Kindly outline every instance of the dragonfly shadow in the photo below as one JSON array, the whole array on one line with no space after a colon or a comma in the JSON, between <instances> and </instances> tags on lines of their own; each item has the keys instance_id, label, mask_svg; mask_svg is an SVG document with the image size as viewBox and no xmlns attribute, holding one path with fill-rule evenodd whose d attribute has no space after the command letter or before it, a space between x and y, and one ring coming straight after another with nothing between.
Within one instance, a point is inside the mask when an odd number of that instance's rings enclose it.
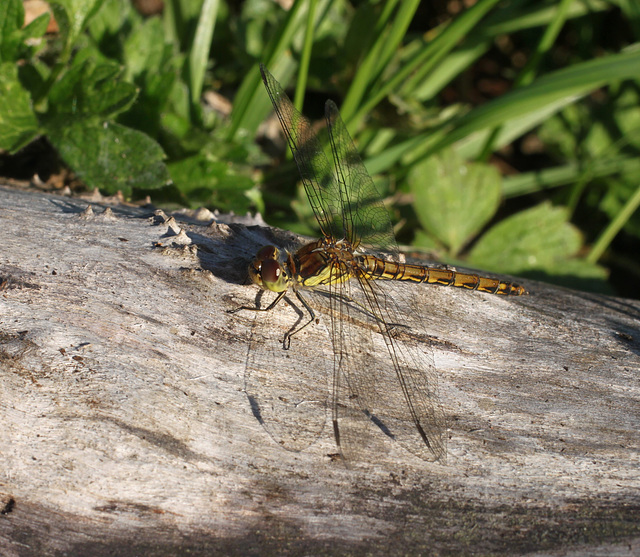
<instances>
[{"instance_id":1,"label":"dragonfly shadow","mask_svg":"<svg viewBox=\"0 0 640 557\"><path fill-rule=\"evenodd\" d=\"M197 255L201 268L210 272L216 277L233 284L247 285L251 284L248 273L248 267L258 251L265 246L274 245L283 250L289 249L294 251L304 242L301 238L287 231L281 231L264 226L247 226L243 224L224 224L224 231L219 227L209 233L206 229L202 233L187 231L186 235L197 248Z\"/></svg>"},{"instance_id":2,"label":"dragonfly shadow","mask_svg":"<svg viewBox=\"0 0 640 557\"><path fill-rule=\"evenodd\" d=\"M367 418L371 420L386 436L393 440L396 440L396 436L393 433L385 424L382 419L377 416L376 415L365 410L363 412Z\"/></svg>"},{"instance_id":3,"label":"dragonfly shadow","mask_svg":"<svg viewBox=\"0 0 640 557\"><path fill-rule=\"evenodd\" d=\"M326 418L331 354L326 327L312 325L302 328L308 321L308 315L292 300L283 298L287 303L282 302L267 312L255 312L246 364L243 390L247 397L252 415L279 447L292 452L298 452L312 445L324 429ZM265 306L265 300L260 296L256 296L256 306ZM289 347L283 342L294 334Z\"/></svg>"},{"instance_id":4,"label":"dragonfly shadow","mask_svg":"<svg viewBox=\"0 0 640 557\"><path fill-rule=\"evenodd\" d=\"M265 422L262 416L259 403L255 396L245 391L249 401L251 411L253 415L256 419L260 425L265 426Z\"/></svg>"}]
</instances>

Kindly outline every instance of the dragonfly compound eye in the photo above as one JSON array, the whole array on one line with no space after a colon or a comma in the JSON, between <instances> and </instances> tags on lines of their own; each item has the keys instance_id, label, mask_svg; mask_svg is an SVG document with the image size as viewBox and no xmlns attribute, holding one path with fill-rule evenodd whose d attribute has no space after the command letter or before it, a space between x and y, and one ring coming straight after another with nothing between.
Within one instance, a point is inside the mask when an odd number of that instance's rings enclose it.
<instances>
[{"instance_id":1,"label":"dragonfly compound eye","mask_svg":"<svg viewBox=\"0 0 640 557\"><path fill-rule=\"evenodd\" d=\"M269 245L260 249L256 256L256 260L262 261L273 260L277 260L279 253L278 249L275 246Z\"/></svg>"},{"instance_id":2,"label":"dragonfly compound eye","mask_svg":"<svg viewBox=\"0 0 640 557\"><path fill-rule=\"evenodd\" d=\"M264 260L261 267L261 273L263 281L268 284L277 283L282 273L282 270L278 262L272 259Z\"/></svg>"},{"instance_id":3,"label":"dragonfly compound eye","mask_svg":"<svg viewBox=\"0 0 640 557\"><path fill-rule=\"evenodd\" d=\"M272 259L266 259L262 264L260 274L262 279L263 287L274 292L284 292L289 286L287 274L280 263L276 260Z\"/></svg>"}]
</instances>

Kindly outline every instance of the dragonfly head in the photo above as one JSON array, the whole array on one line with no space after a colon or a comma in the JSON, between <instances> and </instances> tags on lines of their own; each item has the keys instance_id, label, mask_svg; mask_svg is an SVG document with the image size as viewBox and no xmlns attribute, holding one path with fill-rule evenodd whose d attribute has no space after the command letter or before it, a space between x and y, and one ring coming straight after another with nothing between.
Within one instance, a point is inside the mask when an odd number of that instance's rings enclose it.
<instances>
[{"instance_id":1,"label":"dragonfly head","mask_svg":"<svg viewBox=\"0 0 640 557\"><path fill-rule=\"evenodd\" d=\"M249 275L252 281L259 286L264 289L276 292L282 292L288 289L289 285L289 277L282 263L278 260L279 256L279 250L274 246L264 246L257 254L249 266Z\"/></svg>"}]
</instances>

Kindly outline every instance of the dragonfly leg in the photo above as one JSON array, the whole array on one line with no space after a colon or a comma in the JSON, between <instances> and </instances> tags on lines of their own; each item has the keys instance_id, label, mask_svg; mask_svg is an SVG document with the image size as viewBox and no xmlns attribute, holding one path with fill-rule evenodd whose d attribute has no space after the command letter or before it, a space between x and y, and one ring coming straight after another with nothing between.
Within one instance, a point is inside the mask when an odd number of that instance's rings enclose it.
<instances>
[{"instance_id":1,"label":"dragonfly leg","mask_svg":"<svg viewBox=\"0 0 640 557\"><path fill-rule=\"evenodd\" d=\"M381 326L386 326L390 334L393 334L394 330L402 329L410 331L411 327L407 325L396 323L390 323L386 322L380 317L370 310L366 308L366 306L349 296L339 293L333 293L334 297L341 300L346 303L351 304L356 307L368 318L376 322Z\"/></svg>"},{"instance_id":2,"label":"dragonfly leg","mask_svg":"<svg viewBox=\"0 0 640 557\"><path fill-rule=\"evenodd\" d=\"M257 311L265 312L266 311L271 311L282 299L286 295L286 290L281 292L280 292L273 302L269 306L265 308L258 307L244 306L240 306L233 309L227 310L227 313L233 314L238 312L242 310Z\"/></svg>"},{"instance_id":3,"label":"dragonfly leg","mask_svg":"<svg viewBox=\"0 0 640 557\"><path fill-rule=\"evenodd\" d=\"M309 319L305 324L298 328L293 327L291 331L286 333L283 340L283 348L288 351L291 341L291 337L306 327L316 319L315 313L311 307L301 295L299 292L295 292L297 297L309 314ZM228 310L227 313L233 314L243 310L262 312L270 311L283 299L287 292L286 290L278 293L278 295L270 305L264 308L259 307L243 306Z\"/></svg>"},{"instance_id":4,"label":"dragonfly leg","mask_svg":"<svg viewBox=\"0 0 640 557\"><path fill-rule=\"evenodd\" d=\"M305 324L298 328L286 333L283 342L283 346L285 350L289 349L291 341L291 337L299 332L305 328L310 324L316 320L316 316L314 311L301 294L297 291L295 291L297 297L309 314L310 318Z\"/></svg>"}]
</instances>

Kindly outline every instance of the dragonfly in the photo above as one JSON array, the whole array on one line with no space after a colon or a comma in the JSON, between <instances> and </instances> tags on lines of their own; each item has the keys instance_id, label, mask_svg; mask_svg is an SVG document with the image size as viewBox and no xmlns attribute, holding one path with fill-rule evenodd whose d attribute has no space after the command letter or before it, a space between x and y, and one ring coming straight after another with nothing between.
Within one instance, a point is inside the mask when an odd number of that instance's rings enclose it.
<instances>
[{"instance_id":1,"label":"dragonfly","mask_svg":"<svg viewBox=\"0 0 640 557\"><path fill-rule=\"evenodd\" d=\"M435 267L414 265L401 262L389 214L354 145L335 103L329 99L324 106L332 161L332 165L308 119L298 111L275 78L261 65L262 79L296 163L322 237L291 251L282 251L272 244L261 248L247 269L251 282L276 296L265 308L259 299L254 306L241 306L229 311L233 313L243 310L271 313L283 301L292 292L305 310L298 309L299 320L284 332L281 349L285 356L270 352L263 358L249 354L246 375L246 387L254 412L278 443L295 451L308 446L324 427L324 409L329 405L336 447L345 461L358 457L365 446L371 422L411 452L427 462L446 459L446 419L437 394L437 374L429 342L404 323L422 313L413 293L386 290L390 280L458 287L493 294L515 296L525 294L525 287L507 281ZM318 305L330 315L327 343L326 333L309 332L320 325L313 308ZM306 384L316 379L326 363L328 379L318 387L315 398L305 394ZM297 376L275 389L273 368L282 366ZM304 416L309 433L296 433L297 424ZM265 335L272 335L275 321L269 321ZM310 421L305 410L315 416Z\"/></svg>"}]
</instances>

